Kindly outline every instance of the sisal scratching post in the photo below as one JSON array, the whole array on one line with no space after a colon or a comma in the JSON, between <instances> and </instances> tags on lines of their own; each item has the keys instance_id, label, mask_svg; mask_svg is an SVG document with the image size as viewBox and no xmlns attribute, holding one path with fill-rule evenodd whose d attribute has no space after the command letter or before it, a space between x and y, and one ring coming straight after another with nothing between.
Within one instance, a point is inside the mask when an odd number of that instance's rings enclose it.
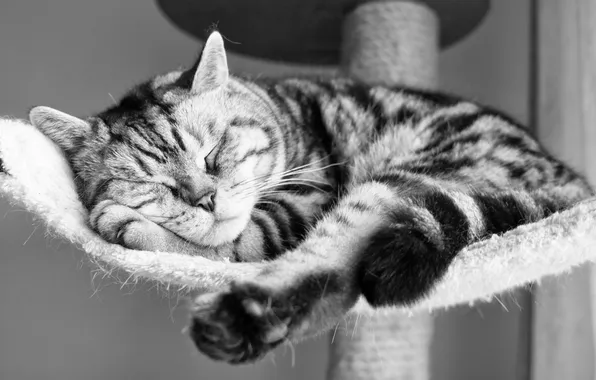
<instances>
[{"instance_id":1,"label":"sisal scratching post","mask_svg":"<svg viewBox=\"0 0 596 380\"><path fill-rule=\"evenodd\" d=\"M433 11L420 3L401 2L374 2L363 4L350 13L344 22L343 33L341 68L346 74L368 83L401 84L433 89L437 87L438 43L438 21ZM430 351L434 321L430 313L422 312L410 315L397 311L385 313L350 321L346 332L339 331L333 336L330 347L329 380L359 379L387 380L392 379L429 379Z\"/></svg>"},{"instance_id":2,"label":"sisal scratching post","mask_svg":"<svg viewBox=\"0 0 596 380\"><path fill-rule=\"evenodd\" d=\"M393 1L389 2L371 2L359 6L346 17L343 26L340 68L344 73L367 83L395 85L401 84L417 87L436 88L438 81L438 40L439 34L437 17L434 12L425 5L419 3L403 1Z\"/></svg>"}]
</instances>

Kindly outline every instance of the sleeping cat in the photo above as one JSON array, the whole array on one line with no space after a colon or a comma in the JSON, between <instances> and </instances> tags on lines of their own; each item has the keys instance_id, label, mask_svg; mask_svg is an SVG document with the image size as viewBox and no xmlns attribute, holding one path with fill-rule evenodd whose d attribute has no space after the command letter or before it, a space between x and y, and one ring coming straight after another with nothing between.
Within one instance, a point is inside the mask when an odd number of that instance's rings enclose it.
<instances>
[{"instance_id":1,"label":"sleeping cat","mask_svg":"<svg viewBox=\"0 0 596 380\"><path fill-rule=\"evenodd\" d=\"M219 33L211 33L196 64L189 69L158 76L132 89L119 104L84 120L47 107L34 107L30 114L30 121L62 148L74 170L76 185L85 206L90 210L90 224L104 239L135 249L185 252L210 258L255 262L249 277L215 293L199 295L193 301L191 335L199 350L213 358L234 363L253 362L284 341L292 340L333 327L363 297L374 309L413 303L431 292L460 250L469 244L560 211L593 193L582 177L546 152L519 124L504 115L481 105L442 94L413 89L363 85L347 78L254 80L229 75L223 41Z\"/></svg>"}]
</instances>

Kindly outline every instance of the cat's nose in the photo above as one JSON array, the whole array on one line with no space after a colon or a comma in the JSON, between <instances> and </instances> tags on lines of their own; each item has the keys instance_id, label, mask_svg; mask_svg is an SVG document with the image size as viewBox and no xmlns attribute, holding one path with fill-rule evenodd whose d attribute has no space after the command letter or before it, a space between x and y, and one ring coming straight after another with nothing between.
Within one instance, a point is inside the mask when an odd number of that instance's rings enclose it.
<instances>
[{"instance_id":1,"label":"cat's nose","mask_svg":"<svg viewBox=\"0 0 596 380\"><path fill-rule=\"evenodd\" d=\"M216 195L214 191L212 191L195 200L193 206L198 207L200 207L206 210L206 211L213 212L215 208L215 195Z\"/></svg>"},{"instance_id":2,"label":"cat's nose","mask_svg":"<svg viewBox=\"0 0 596 380\"><path fill-rule=\"evenodd\" d=\"M179 194L183 201L190 205L194 207L200 207L204 209L209 212L213 212L215 208L215 198L216 192L212 186L206 187L208 188L195 186L190 182L184 182L179 185Z\"/></svg>"}]
</instances>

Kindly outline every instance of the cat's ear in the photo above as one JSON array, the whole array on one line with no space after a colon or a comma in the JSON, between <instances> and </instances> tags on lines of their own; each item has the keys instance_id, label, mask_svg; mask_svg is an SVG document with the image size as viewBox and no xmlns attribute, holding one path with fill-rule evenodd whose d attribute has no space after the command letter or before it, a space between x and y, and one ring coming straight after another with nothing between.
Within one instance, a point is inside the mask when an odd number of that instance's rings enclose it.
<instances>
[{"instance_id":1,"label":"cat's ear","mask_svg":"<svg viewBox=\"0 0 596 380\"><path fill-rule=\"evenodd\" d=\"M225 48L223 38L219 32L212 32L206 41L197 63L195 66L196 70L193 79L191 87L191 91L196 93L214 90L223 86L227 83L229 76L229 72Z\"/></svg>"},{"instance_id":2,"label":"cat's ear","mask_svg":"<svg viewBox=\"0 0 596 380\"><path fill-rule=\"evenodd\" d=\"M81 119L54 109L49 107L38 106L31 109L29 113L30 122L52 140L61 148L66 151L72 150L80 144L81 140L85 138L91 129L90 124Z\"/></svg>"}]
</instances>

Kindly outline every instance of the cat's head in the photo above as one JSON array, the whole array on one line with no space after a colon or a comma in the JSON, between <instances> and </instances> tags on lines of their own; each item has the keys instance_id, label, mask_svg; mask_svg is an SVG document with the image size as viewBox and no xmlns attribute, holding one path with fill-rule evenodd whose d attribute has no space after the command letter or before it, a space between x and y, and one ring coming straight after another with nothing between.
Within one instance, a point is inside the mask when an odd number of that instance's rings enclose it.
<instances>
[{"instance_id":1,"label":"cat's head","mask_svg":"<svg viewBox=\"0 0 596 380\"><path fill-rule=\"evenodd\" d=\"M158 76L132 89L117 105L86 119L81 119L47 107L34 107L30 113L30 121L56 143L65 153L73 168L78 189L84 204L91 210L102 199L112 199L128 206L137 205L140 198L154 196L155 200L138 209L140 213L161 225L164 216L168 216L180 235L198 244L215 245L234 239L244 228L261 191L273 181L283 166L284 153L273 109L260 98L258 90L230 76L222 36L215 31L208 38L197 62L188 70ZM183 215L176 220L173 210Z\"/></svg>"}]
</instances>

